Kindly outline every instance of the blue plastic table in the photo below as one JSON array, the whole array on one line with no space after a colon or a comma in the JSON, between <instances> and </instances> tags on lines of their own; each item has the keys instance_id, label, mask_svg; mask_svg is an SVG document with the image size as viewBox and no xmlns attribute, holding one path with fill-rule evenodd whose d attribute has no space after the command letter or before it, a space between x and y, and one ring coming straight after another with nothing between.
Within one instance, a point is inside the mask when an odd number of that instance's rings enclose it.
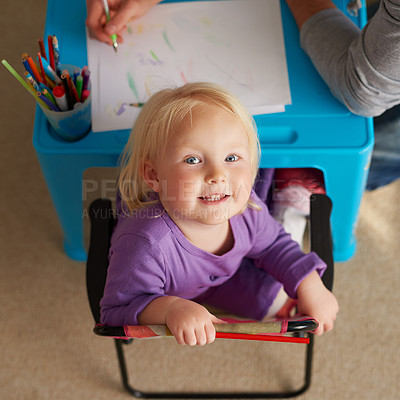
<instances>
[{"instance_id":1,"label":"blue plastic table","mask_svg":"<svg viewBox=\"0 0 400 400\"><path fill-rule=\"evenodd\" d=\"M286 107L286 112L259 116L255 117L258 128L262 149L261 167L283 168L288 167L314 167L323 170L327 193L333 201L332 227L335 261L345 261L355 253L356 241L354 234L360 204L366 181L370 157L373 146L373 120L353 115L334 98L299 45L299 33L285 1L281 1L281 6L292 101L292 105ZM33 138L33 143L64 233L64 248L69 257L76 260L86 260L83 235L82 174L89 167L115 167L129 135L129 130L96 133L90 132L84 139L73 143L63 142L54 136L41 110L37 106ZM86 6L83 0L72 0L67 3L55 0L48 0L45 36L55 34L59 41L62 61L79 66L87 65L85 30ZM352 19L360 28L365 22L365 8L357 19ZM335 0L336 5L345 12L346 0Z\"/></svg>"}]
</instances>

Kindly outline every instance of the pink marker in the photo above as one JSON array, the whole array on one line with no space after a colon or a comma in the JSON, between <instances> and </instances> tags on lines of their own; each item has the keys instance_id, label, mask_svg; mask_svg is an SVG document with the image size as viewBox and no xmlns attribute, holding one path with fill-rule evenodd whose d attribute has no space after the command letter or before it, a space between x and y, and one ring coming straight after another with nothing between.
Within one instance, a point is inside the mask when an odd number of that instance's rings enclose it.
<instances>
[{"instance_id":1,"label":"pink marker","mask_svg":"<svg viewBox=\"0 0 400 400\"><path fill-rule=\"evenodd\" d=\"M88 90L83 90L82 93L81 98L81 102L83 102L89 97L90 93L90 91Z\"/></svg>"}]
</instances>

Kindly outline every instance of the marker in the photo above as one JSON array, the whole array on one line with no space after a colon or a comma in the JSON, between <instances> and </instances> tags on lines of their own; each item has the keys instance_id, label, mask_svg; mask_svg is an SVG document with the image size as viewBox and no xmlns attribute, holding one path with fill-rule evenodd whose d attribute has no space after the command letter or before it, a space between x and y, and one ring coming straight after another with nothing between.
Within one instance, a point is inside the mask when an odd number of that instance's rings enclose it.
<instances>
[{"instance_id":1,"label":"marker","mask_svg":"<svg viewBox=\"0 0 400 400\"><path fill-rule=\"evenodd\" d=\"M88 88L89 81L90 77L90 70L86 69L82 71L83 79L82 90L87 90Z\"/></svg>"},{"instance_id":2,"label":"marker","mask_svg":"<svg viewBox=\"0 0 400 400\"><path fill-rule=\"evenodd\" d=\"M19 82L35 99L35 100L43 106L46 107L46 103L41 100L37 95L37 93L33 90L32 89L30 85L26 82L24 80L15 70L7 61L3 59L2 63L9 71Z\"/></svg>"},{"instance_id":3,"label":"marker","mask_svg":"<svg viewBox=\"0 0 400 400\"><path fill-rule=\"evenodd\" d=\"M83 84L83 77L80 75L78 75L76 79L76 91L77 89L78 98L81 99L82 90Z\"/></svg>"},{"instance_id":4,"label":"marker","mask_svg":"<svg viewBox=\"0 0 400 400\"><path fill-rule=\"evenodd\" d=\"M76 86L76 82L77 78L80 74L80 70L77 66L75 69L74 67L73 74L73 81Z\"/></svg>"},{"instance_id":5,"label":"marker","mask_svg":"<svg viewBox=\"0 0 400 400\"><path fill-rule=\"evenodd\" d=\"M88 90L83 90L81 97L81 102L84 102L89 96L90 95L90 91Z\"/></svg>"},{"instance_id":6,"label":"marker","mask_svg":"<svg viewBox=\"0 0 400 400\"><path fill-rule=\"evenodd\" d=\"M144 106L146 104L144 103L131 103L128 105L134 107L138 107L140 108Z\"/></svg>"},{"instance_id":7,"label":"marker","mask_svg":"<svg viewBox=\"0 0 400 400\"><path fill-rule=\"evenodd\" d=\"M61 111L68 111L68 106L66 97L64 87L60 86L56 86L53 90L53 92L52 92L58 107L59 107Z\"/></svg>"},{"instance_id":8,"label":"marker","mask_svg":"<svg viewBox=\"0 0 400 400\"><path fill-rule=\"evenodd\" d=\"M106 21L109 22L110 20L109 9L107 0L103 0L105 13L106 15ZM118 49L117 35L116 34L112 34L111 37L113 44L114 51L117 53Z\"/></svg>"}]
</instances>

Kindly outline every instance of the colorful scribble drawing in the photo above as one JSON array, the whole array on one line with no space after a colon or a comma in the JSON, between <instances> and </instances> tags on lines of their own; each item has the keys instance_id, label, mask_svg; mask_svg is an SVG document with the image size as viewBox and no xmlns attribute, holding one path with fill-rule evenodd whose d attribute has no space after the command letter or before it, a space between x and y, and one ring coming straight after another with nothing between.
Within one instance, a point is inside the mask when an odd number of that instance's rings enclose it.
<instances>
[{"instance_id":1,"label":"colorful scribble drawing","mask_svg":"<svg viewBox=\"0 0 400 400\"><path fill-rule=\"evenodd\" d=\"M154 93L166 87L176 87L188 82L199 81L209 81L221 84L238 96L254 114L269 112L268 110L283 111L285 104L291 103L283 39L279 0L221 0L158 4L149 13L128 25L124 38L123 51L116 56L108 52L108 47L88 38L89 67L94 63L93 69L99 86L92 112L94 129L130 129L139 111L129 105L136 102L144 103Z\"/></svg>"}]
</instances>

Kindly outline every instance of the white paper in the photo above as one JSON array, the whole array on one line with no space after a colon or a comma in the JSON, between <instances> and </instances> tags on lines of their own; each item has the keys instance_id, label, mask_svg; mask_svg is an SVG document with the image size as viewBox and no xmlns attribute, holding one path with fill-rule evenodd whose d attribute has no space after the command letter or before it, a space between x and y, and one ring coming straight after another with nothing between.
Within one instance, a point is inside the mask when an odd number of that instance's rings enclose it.
<instances>
[{"instance_id":1,"label":"white paper","mask_svg":"<svg viewBox=\"0 0 400 400\"><path fill-rule=\"evenodd\" d=\"M207 81L218 83L239 97L253 115L284 111L284 106L291 103L279 0L227 0L171 3L161 4L154 7L143 17L130 24L124 35L124 43L120 45L116 55L111 47L88 37L88 65L91 72L92 94L92 128L94 132L124 129L131 129L140 109L129 106L130 103L145 102L152 94L164 88L180 86L188 82Z\"/></svg>"}]
</instances>

